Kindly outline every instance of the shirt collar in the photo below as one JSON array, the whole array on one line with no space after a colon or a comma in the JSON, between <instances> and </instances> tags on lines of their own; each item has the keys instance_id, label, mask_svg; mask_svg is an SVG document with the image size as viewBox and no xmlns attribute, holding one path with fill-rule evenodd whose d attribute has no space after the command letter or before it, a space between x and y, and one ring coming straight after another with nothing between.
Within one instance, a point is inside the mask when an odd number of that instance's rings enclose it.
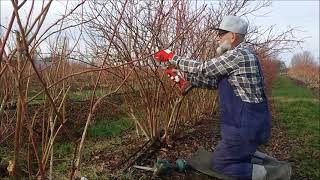
<instances>
[{"instance_id":1,"label":"shirt collar","mask_svg":"<svg viewBox=\"0 0 320 180\"><path fill-rule=\"evenodd\" d=\"M240 43L234 48L236 49L241 48L245 48L249 46L247 45L244 41Z\"/></svg>"}]
</instances>

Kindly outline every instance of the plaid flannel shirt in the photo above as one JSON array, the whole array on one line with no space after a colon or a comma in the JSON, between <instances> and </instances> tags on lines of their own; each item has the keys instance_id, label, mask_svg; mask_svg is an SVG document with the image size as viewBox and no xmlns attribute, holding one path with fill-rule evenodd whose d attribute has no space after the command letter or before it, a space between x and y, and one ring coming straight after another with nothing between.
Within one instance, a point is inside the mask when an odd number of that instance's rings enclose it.
<instances>
[{"instance_id":1,"label":"plaid flannel shirt","mask_svg":"<svg viewBox=\"0 0 320 180\"><path fill-rule=\"evenodd\" d=\"M240 97L244 102L255 103L259 103L265 100L263 77L260 66L259 61L254 52L244 43L240 43L238 46L233 49L226 52L222 55L216 58L211 59L207 61L199 61L181 57L175 55L172 60L175 65L182 71L187 73L187 80L195 87L205 88L212 89L216 89L218 83L222 78L226 77L233 88L236 95Z\"/></svg>"}]
</instances>

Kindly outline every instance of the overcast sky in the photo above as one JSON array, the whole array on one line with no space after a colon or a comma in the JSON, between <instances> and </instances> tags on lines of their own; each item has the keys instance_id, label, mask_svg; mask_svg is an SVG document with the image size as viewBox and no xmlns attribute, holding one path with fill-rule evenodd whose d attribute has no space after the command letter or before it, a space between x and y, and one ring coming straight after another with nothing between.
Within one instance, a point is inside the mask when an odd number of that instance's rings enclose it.
<instances>
[{"instance_id":1,"label":"overcast sky","mask_svg":"<svg viewBox=\"0 0 320 180\"><path fill-rule=\"evenodd\" d=\"M305 38L305 42L301 45L303 49L297 48L294 49L293 53L302 51L303 50L307 50L313 53L316 58L319 58L319 1L312 1L308 0L302 1L297 1L277 0L272 2L272 6L263 10L270 13L263 17L250 17L249 19L253 20L256 25L261 25L267 27L271 25L276 25L276 27L279 31L283 31L291 27L298 27L302 32L297 32L297 38ZM0 0L0 5L1 25L7 26L9 17L11 13L11 2L8 0ZM63 9L61 5L62 0L53 4L52 8L50 9L47 23L50 23L50 18L54 18L59 10L63 13ZM286 63L288 65L292 56L292 53L285 53L280 56ZM40 8L41 4L40 0L36 4ZM204 0L205 3L213 2L210 0Z\"/></svg>"},{"instance_id":2,"label":"overcast sky","mask_svg":"<svg viewBox=\"0 0 320 180\"><path fill-rule=\"evenodd\" d=\"M270 8L271 12L265 17L256 17L255 20L256 24L263 25L271 25L275 24L280 30L285 30L289 26L294 27L298 27L302 32L298 32L297 35L298 38L302 38L306 37L305 41L302 45L303 50L307 50L313 53L316 58L319 58L319 40L320 42L319 35L319 1L311 1L307 0L303 1L294 1L278 0L272 2L272 7ZM284 60L288 63L292 57L292 53L286 53L281 56L283 60ZM293 50L296 51L301 51L300 47Z\"/></svg>"}]
</instances>

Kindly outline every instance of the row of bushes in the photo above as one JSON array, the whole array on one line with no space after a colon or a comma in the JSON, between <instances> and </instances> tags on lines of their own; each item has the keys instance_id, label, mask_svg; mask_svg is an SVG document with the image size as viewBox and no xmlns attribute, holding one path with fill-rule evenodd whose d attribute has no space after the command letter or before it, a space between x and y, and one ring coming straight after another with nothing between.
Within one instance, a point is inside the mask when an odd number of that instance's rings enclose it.
<instances>
[{"instance_id":1,"label":"row of bushes","mask_svg":"<svg viewBox=\"0 0 320 180\"><path fill-rule=\"evenodd\" d=\"M299 64L292 67L288 70L288 76L294 79L302 82L308 86L308 87L313 88L319 89L320 78L319 75L320 69L319 65L313 64Z\"/></svg>"}]
</instances>

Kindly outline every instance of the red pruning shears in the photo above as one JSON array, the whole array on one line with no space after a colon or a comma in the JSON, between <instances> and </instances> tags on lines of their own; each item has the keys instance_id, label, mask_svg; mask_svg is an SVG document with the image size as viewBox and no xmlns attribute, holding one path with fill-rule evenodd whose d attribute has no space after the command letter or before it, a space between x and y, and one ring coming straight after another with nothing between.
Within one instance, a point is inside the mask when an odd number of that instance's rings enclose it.
<instances>
[{"instance_id":1,"label":"red pruning shears","mask_svg":"<svg viewBox=\"0 0 320 180\"><path fill-rule=\"evenodd\" d=\"M168 76L172 80L177 84L180 91L183 96L187 94L190 89L192 89L192 87L183 77L181 72L173 67L169 61L174 57L174 53L168 49L164 49L166 50L161 50L156 53L155 52L154 58L161 64L165 64L162 66L166 68L165 72Z\"/></svg>"},{"instance_id":2,"label":"red pruning shears","mask_svg":"<svg viewBox=\"0 0 320 180\"><path fill-rule=\"evenodd\" d=\"M169 67L165 70L165 72L171 80L172 80L176 83L178 87L180 92L183 96L187 94L192 88L192 87L189 82L186 81L183 77L180 71L176 69Z\"/></svg>"}]
</instances>

